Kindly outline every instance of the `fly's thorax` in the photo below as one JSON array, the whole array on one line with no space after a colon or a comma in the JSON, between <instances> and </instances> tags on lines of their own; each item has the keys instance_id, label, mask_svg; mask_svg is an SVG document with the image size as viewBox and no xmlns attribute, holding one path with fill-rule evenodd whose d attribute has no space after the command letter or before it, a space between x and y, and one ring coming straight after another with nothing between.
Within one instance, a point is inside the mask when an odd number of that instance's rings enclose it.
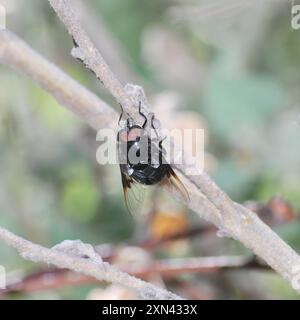
<instances>
[{"instance_id":1,"label":"fly's thorax","mask_svg":"<svg viewBox=\"0 0 300 320\"><path fill-rule=\"evenodd\" d=\"M125 127L127 128L121 129L118 133L118 141L126 143L127 142L133 142L139 140L139 138L145 135L145 130L141 127L137 125L136 125L129 128Z\"/></svg>"},{"instance_id":2,"label":"fly's thorax","mask_svg":"<svg viewBox=\"0 0 300 320\"><path fill-rule=\"evenodd\" d=\"M120 130L118 134L118 149L119 159L120 163L126 163L132 165L136 165L140 164L144 165L147 164L152 167L157 168L163 163L164 155L164 151L159 145L159 141L156 139L151 139L147 133L142 127L138 126L131 127L133 128Z\"/></svg>"},{"instance_id":3,"label":"fly's thorax","mask_svg":"<svg viewBox=\"0 0 300 320\"><path fill-rule=\"evenodd\" d=\"M129 163L133 164L137 164L141 163L142 164L146 164L148 163L151 156L150 152L149 151L149 146L151 142L147 135L143 135L138 137L133 141L129 141L127 144L127 151L128 159Z\"/></svg>"}]
</instances>

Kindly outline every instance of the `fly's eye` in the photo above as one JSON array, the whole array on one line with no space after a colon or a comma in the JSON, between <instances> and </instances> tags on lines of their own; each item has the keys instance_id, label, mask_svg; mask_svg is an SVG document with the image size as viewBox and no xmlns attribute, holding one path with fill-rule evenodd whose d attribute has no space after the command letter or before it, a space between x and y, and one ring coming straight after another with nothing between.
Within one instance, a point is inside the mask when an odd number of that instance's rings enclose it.
<instances>
[{"instance_id":1,"label":"fly's eye","mask_svg":"<svg viewBox=\"0 0 300 320\"><path fill-rule=\"evenodd\" d=\"M128 135L127 131L120 131L119 134L119 141L126 142L128 141Z\"/></svg>"},{"instance_id":2,"label":"fly's eye","mask_svg":"<svg viewBox=\"0 0 300 320\"><path fill-rule=\"evenodd\" d=\"M142 129L140 128L132 128L128 133L128 141L139 141L141 137L142 133Z\"/></svg>"}]
</instances>

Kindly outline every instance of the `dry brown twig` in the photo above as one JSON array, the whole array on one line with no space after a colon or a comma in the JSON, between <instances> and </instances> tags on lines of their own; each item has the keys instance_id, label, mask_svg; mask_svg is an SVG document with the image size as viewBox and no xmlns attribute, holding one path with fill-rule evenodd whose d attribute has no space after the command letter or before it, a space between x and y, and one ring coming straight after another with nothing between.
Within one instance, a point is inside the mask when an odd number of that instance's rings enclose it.
<instances>
[{"instance_id":1,"label":"dry brown twig","mask_svg":"<svg viewBox=\"0 0 300 320\"><path fill-rule=\"evenodd\" d=\"M268 270L267 266L262 264L253 257L231 256L222 257L221 255L216 257L169 259L151 262L145 266L122 268L123 271L131 275L146 279L157 273L164 278L170 278L187 273L209 274L226 270ZM96 284L97 280L93 277L75 273L66 269L50 268L38 270L26 275L13 274L7 278L11 279L7 283L7 289L0 291L0 295L5 295L10 293L23 292L33 292L41 290L65 288L67 286L73 286L87 284Z\"/></svg>"},{"instance_id":2,"label":"dry brown twig","mask_svg":"<svg viewBox=\"0 0 300 320\"><path fill-rule=\"evenodd\" d=\"M174 166L181 174L182 179L189 191L190 199L187 205L202 218L206 219L218 227L222 234L238 240L264 260L299 292L299 286L296 281L300 264L300 256L266 225L251 211L243 206L232 201L211 179L206 173L199 172L195 175L185 175L186 168L195 169L192 165L184 164ZM37 82L63 105L89 124L95 129L112 128L117 121L117 114L106 104L97 97L39 55L21 40L7 30L0 30L0 60L5 63L24 73ZM141 89L136 86L123 86L112 72L81 26L78 19L71 8L68 0L48 0L78 45L73 52L73 56L80 57L88 68L94 72L108 90L123 107L126 112L134 114L136 110L137 100L141 98L145 111L150 109ZM6 241L22 253L24 248L28 254L31 250L27 240L22 246L21 238L18 238L18 247L14 241L10 241L13 235L1 228L0 233L0 238ZM47 255L54 257L55 253L49 249L44 248L42 256L35 256L39 251L33 250L32 255L25 255L37 261L52 262ZM56 263L60 267L67 267L63 264Z\"/></svg>"}]
</instances>

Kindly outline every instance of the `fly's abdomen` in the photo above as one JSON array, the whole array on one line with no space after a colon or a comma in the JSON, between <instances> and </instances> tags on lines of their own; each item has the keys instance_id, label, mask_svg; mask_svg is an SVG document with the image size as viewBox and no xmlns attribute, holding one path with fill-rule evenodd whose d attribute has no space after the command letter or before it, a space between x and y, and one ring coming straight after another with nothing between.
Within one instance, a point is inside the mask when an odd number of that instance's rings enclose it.
<instances>
[{"instance_id":1,"label":"fly's abdomen","mask_svg":"<svg viewBox=\"0 0 300 320\"><path fill-rule=\"evenodd\" d=\"M162 164L158 167L153 167L149 165L145 165L142 169L138 164L138 170L136 166L131 176L133 179L142 184L147 185L153 185L159 183L164 177L166 173Z\"/></svg>"}]
</instances>

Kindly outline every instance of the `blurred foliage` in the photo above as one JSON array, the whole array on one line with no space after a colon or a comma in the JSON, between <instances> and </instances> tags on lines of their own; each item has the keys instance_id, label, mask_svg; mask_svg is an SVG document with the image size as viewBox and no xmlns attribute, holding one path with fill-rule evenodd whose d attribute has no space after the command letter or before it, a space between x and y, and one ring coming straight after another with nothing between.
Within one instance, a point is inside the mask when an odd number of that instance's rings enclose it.
<instances>
[{"instance_id":1,"label":"blurred foliage","mask_svg":"<svg viewBox=\"0 0 300 320\"><path fill-rule=\"evenodd\" d=\"M207 15L197 17L184 13L185 0L100 0L83 3L101 22L118 46L129 59L122 61L144 86L151 101L167 90L176 92L180 100L180 109L177 116L192 111L201 117L207 130L210 173L221 187L236 201L256 200L266 202L275 195L281 195L288 200L296 211L300 209L300 161L299 74L300 32L291 30L289 4L267 4L260 8L259 2L235 11L229 6L223 11L211 9ZM22 75L0 64L0 152L1 170L0 193L0 224L39 243L51 246L65 239L80 239L94 244L107 243L124 244L140 237L161 232L161 221L155 230L148 230L146 223L135 222L124 206L118 166L97 166L95 155L97 146L94 132L73 115L64 109L51 97ZM45 0L0 1L8 8L8 28L14 31L37 50L80 82L114 105L117 105L100 86L92 74L69 55L73 42ZM183 276L192 283L195 279L200 288L215 285L217 293L208 297L252 298L293 298L297 297L277 275L250 274L242 279L227 276L209 277L194 275ZM240 254L248 251L232 240L225 240L215 236L204 239L177 243L177 247L159 247L158 257ZM37 299L86 298L94 286L81 286L11 297ZM18 257L14 251L0 243L0 260L10 272L16 269L34 270L34 266ZM297 220L276 229L296 250L300 251L300 226ZM160 199L158 206L169 206L168 210L181 215L183 208ZM245 289L244 281L258 283L263 283L251 293ZM189 222L180 220L179 226L202 224L190 214ZM188 1L194 6L206 6L208 1ZM215 0L210 3L217 7L219 1ZM98 30L94 29L93 37L97 38ZM162 217L162 222L174 219ZM166 209L157 209L161 214Z\"/></svg>"},{"instance_id":2,"label":"blurred foliage","mask_svg":"<svg viewBox=\"0 0 300 320\"><path fill-rule=\"evenodd\" d=\"M96 186L95 181L92 177L91 173L87 171L86 166L75 165L68 168L64 175L71 178L66 178L68 182L66 183L62 192L62 211L66 214L79 221L87 221L92 219L96 215L99 204L99 193Z\"/></svg>"}]
</instances>

